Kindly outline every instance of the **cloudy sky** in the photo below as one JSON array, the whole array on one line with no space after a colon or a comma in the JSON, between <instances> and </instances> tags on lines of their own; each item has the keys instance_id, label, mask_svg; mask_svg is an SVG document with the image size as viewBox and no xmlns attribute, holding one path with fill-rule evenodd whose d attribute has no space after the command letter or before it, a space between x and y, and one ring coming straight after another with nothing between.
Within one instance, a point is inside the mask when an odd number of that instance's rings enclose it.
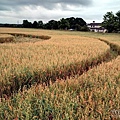
<instances>
[{"instance_id":1,"label":"cloudy sky","mask_svg":"<svg viewBox=\"0 0 120 120\"><path fill-rule=\"evenodd\" d=\"M69 17L80 17L82 18L88 23L92 22L94 20L97 22L102 22L103 18L103 15L107 13L105 12L109 12L111 11L114 13L118 12L120 9L120 0L0 0L0 23L22 23L23 19L26 19L32 22L36 20L37 21L41 20L45 23L52 19L57 20L58 20L64 17L64 18Z\"/></svg>"}]
</instances>

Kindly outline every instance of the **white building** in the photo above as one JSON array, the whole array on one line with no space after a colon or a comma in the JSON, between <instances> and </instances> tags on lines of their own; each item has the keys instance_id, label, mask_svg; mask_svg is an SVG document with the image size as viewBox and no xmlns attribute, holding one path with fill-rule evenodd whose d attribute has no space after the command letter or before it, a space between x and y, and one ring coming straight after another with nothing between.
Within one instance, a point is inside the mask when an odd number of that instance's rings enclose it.
<instances>
[{"instance_id":1,"label":"white building","mask_svg":"<svg viewBox=\"0 0 120 120\"><path fill-rule=\"evenodd\" d=\"M102 23L95 23L95 21L92 22L94 23L87 24L87 25L90 30L90 31L95 32L104 32L104 34L107 30L103 27L102 28Z\"/></svg>"}]
</instances>

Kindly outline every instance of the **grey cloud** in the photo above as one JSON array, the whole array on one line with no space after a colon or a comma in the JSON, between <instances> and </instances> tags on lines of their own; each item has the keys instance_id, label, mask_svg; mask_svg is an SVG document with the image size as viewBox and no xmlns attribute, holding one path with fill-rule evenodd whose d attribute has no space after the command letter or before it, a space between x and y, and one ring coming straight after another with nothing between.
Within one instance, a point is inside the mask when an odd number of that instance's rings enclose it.
<instances>
[{"instance_id":1,"label":"grey cloud","mask_svg":"<svg viewBox=\"0 0 120 120\"><path fill-rule=\"evenodd\" d=\"M26 6L41 6L47 9L54 9L54 6L55 8L57 4L60 4L62 7L63 9L66 5L79 6L79 5L86 6L91 5L92 1L93 0L43 0L45 1L41 0L4 0L0 1L0 8L1 10L2 6L5 6L9 8L12 7L12 9L19 7Z\"/></svg>"},{"instance_id":2,"label":"grey cloud","mask_svg":"<svg viewBox=\"0 0 120 120\"><path fill-rule=\"evenodd\" d=\"M68 17L72 16L77 17L81 17L86 20L91 22L91 21L95 20L96 21L102 21L102 19L103 15L107 12L112 11L115 13L119 10L120 0L112 1L114 0L0 0L0 22L9 22L14 23L18 20L22 22L23 19L29 19L30 21L37 20L42 20L46 22L52 19L60 19L63 17Z\"/></svg>"},{"instance_id":3,"label":"grey cloud","mask_svg":"<svg viewBox=\"0 0 120 120\"><path fill-rule=\"evenodd\" d=\"M0 11L8 11L10 9L8 7L3 5L4 6L0 5Z\"/></svg>"}]
</instances>

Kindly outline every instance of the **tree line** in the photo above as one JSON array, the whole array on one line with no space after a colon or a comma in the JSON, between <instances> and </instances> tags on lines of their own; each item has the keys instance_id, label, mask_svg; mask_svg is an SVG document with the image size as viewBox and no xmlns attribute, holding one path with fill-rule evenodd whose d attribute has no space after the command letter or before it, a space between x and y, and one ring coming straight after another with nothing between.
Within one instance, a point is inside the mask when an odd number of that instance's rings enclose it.
<instances>
[{"instance_id":1,"label":"tree line","mask_svg":"<svg viewBox=\"0 0 120 120\"><path fill-rule=\"evenodd\" d=\"M87 23L81 18L77 18L71 17L69 18L63 18L58 21L54 20L51 20L44 24L42 21L35 21L32 23L27 20L23 20L23 24L22 24L24 28L36 28L47 29L51 29L58 30L56 29L66 30L70 29L71 30L84 31L88 31Z\"/></svg>"},{"instance_id":2,"label":"tree line","mask_svg":"<svg viewBox=\"0 0 120 120\"><path fill-rule=\"evenodd\" d=\"M112 13L114 12L107 12L103 17L103 19L102 26L107 29L109 33L114 32L120 32L120 10L115 14Z\"/></svg>"},{"instance_id":3,"label":"tree line","mask_svg":"<svg viewBox=\"0 0 120 120\"><path fill-rule=\"evenodd\" d=\"M21 24L0 24L0 27L12 27L27 28L33 28L48 29L52 29L56 30L60 29L62 30L66 30L70 29L68 30L84 31L89 31L89 27L88 29L87 24L82 18L77 18L71 17L69 18L63 18L57 21L55 20L51 20L46 23L42 23L44 22L40 20L41 21L34 21L33 23L28 21L29 20L23 20L23 23ZM120 10L115 14L112 13L114 12L107 12L103 17L102 27L103 27L108 30L109 33L114 32L120 32Z\"/></svg>"}]
</instances>

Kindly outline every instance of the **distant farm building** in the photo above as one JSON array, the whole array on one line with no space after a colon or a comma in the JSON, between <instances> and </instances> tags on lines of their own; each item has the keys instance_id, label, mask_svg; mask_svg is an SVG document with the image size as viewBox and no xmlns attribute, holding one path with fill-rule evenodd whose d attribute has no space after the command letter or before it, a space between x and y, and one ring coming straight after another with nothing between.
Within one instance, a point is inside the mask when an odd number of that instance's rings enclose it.
<instances>
[{"instance_id":1,"label":"distant farm building","mask_svg":"<svg viewBox=\"0 0 120 120\"><path fill-rule=\"evenodd\" d=\"M103 27L102 28L102 23L95 23L95 21L92 22L94 23L91 23L87 24L88 27L90 31L95 32L103 32L104 33L108 31Z\"/></svg>"}]
</instances>

